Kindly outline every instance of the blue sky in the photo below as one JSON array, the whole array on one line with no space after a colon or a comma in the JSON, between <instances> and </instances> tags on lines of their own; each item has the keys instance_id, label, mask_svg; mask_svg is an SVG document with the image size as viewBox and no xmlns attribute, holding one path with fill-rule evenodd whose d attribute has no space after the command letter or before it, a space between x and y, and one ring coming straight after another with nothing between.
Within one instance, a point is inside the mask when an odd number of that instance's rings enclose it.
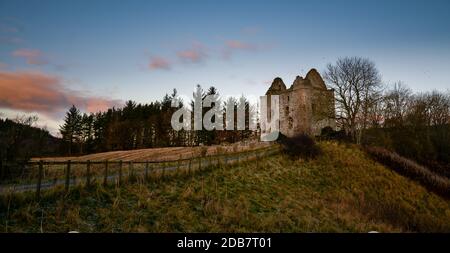
<instances>
[{"instance_id":1,"label":"blue sky","mask_svg":"<svg viewBox=\"0 0 450 253\"><path fill-rule=\"evenodd\" d=\"M297 75L304 75L311 67L323 71L326 64L344 56L361 56L374 60L386 84L401 80L415 91L448 90L450 80L450 1L193 1L70 1L0 0L0 81L4 96L0 96L0 111L7 116L23 113L37 113L49 129L56 129L69 103L80 103L80 109L94 111L130 98L139 102L154 101L176 87L181 94L189 95L196 84L216 86L221 94L228 95L240 94L263 95L273 77L280 76L289 86ZM36 90L44 91L41 98L26 99ZM18 88L16 92L7 87ZM41 107L39 103L48 103Z\"/></svg>"}]
</instances>

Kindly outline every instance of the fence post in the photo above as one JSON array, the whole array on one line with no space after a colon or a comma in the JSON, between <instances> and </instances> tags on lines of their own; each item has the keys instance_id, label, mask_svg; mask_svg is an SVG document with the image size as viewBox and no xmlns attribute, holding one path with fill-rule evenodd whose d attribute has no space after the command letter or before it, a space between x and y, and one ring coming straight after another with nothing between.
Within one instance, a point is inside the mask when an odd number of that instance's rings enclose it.
<instances>
[{"instance_id":1,"label":"fence post","mask_svg":"<svg viewBox=\"0 0 450 253\"><path fill-rule=\"evenodd\" d=\"M40 195L41 185L43 173L43 162L41 159L39 162L39 170L37 186L36 193L36 197L38 201L40 199Z\"/></svg>"},{"instance_id":2,"label":"fence post","mask_svg":"<svg viewBox=\"0 0 450 253\"><path fill-rule=\"evenodd\" d=\"M108 162L106 159L105 163L104 172L104 178L103 185L105 186L107 185L108 169Z\"/></svg>"},{"instance_id":3,"label":"fence post","mask_svg":"<svg viewBox=\"0 0 450 253\"><path fill-rule=\"evenodd\" d=\"M87 160L86 167L86 183L87 187L90 187L91 183L90 170L91 163L90 165L90 160Z\"/></svg>"},{"instance_id":4,"label":"fence post","mask_svg":"<svg viewBox=\"0 0 450 253\"><path fill-rule=\"evenodd\" d=\"M68 160L67 163L66 172L65 185L65 189L66 193L68 193L70 188L70 174L71 164L71 160Z\"/></svg>"},{"instance_id":5,"label":"fence post","mask_svg":"<svg viewBox=\"0 0 450 253\"><path fill-rule=\"evenodd\" d=\"M133 174L134 176L133 171L133 162L131 161L129 161L129 178L133 179Z\"/></svg>"},{"instance_id":6,"label":"fence post","mask_svg":"<svg viewBox=\"0 0 450 253\"><path fill-rule=\"evenodd\" d=\"M148 160L146 160L145 167L145 178L144 179L146 183L148 180L148 176L149 164Z\"/></svg>"},{"instance_id":7,"label":"fence post","mask_svg":"<svg viewBox=\"0 0 450 253\"><path fill-rule=\"evenodd\" d=\"M165 171L166 163L163 162L161 165L162 169L162 177L164 180L165 176Z\"/></svg>"},{"instance_id":8,"label":"fence post","mask_svg":"<svg viewBox=\"0 0 450 253\"><path fill-rule=\"evenodd\" d=\"M188 175L189 175L191 170L192 158L189 159L188 171Z\"/></svg>"},{"instance_id":9,"label":"fence post","mask_svg":"<svg viewBox=\"0 0 450 253\"><path fill-rule=\"evenodd\" d=\"M118 182L120 187L122 184L122 172L123 162L121 159L119 162L119 177Z\"/></svg>"},{"instance_id":10,"label":"fence post","mask_svg":"<svg viewBox=\"0 0 450 253\"><path fill-rule=\"evenodd\" d=\"M4 171L3 162L3 158L0 158L0 179L1 181L4 177Z\"/></svg>"}]
</instances>

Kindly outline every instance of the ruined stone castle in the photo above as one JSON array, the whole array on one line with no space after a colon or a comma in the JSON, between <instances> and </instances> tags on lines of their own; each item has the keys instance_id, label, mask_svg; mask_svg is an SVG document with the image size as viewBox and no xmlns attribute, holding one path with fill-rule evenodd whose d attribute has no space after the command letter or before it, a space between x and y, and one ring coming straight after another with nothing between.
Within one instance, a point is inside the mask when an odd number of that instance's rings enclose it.
<instances>
[{"instance_id":1,"label":"ruined stone castle","mask_svg":"<svg viewBox=\"0 0 450 253\"><path fill-rule=\"evenodd\" d=\"M272 84L266 93L270 102L270 95L279 95L279 106L280 132L289 138L300 134L307 134L313 136L317 136L321 134L322 129L328 126L335 130L334 90L327 88L321 76L315 69L311 69L304 78L297 76L291 87L287 88L281 78L275 78Z\"/></svg>"}]
</instances>

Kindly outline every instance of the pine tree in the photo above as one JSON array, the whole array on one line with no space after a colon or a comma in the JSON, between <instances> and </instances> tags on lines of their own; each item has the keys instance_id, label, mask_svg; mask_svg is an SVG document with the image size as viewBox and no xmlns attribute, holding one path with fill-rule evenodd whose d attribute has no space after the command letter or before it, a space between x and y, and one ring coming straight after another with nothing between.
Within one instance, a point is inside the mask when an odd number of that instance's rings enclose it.
<instances>
[{"instance_id":1,"label":"pine tree","mask_svg":"<svg viewBox=\"0 0 450 253\"><path fill-rule=\"evenodd\" d=\"M65 118L64 123L60 128L60 132L64 141L65 141L69 144L68 149L69 156L73 154L72 153L73 144L78 141L81 133L82 127L81 123L82 119L82 117L79 110L73 105L72 106L66 114Z\"/></svg>"}]
</instances>

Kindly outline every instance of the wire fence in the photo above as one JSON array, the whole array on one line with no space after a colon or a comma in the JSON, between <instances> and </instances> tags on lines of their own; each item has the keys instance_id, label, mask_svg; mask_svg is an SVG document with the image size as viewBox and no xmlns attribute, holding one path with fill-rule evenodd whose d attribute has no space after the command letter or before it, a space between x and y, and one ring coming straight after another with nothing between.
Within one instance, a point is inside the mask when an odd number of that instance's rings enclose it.
<instances>
[{"instance_id":1,"label":"wire fence","mask_svg":"<svg viewBox=\"0 0 450 253\"><path fill-rule=\"evenodd\" d=\"M107 161L73 161L69 160L65 161L32 161L21 163L8 163L3 161L0 166L18 166L17 175L0 183L0 194L11 194L15 193L35 191L37 199L40 197L42 191L60 187L62 187L67 193L71 187L78 186L88 187L98 184L107 185L114 184L118 186L132 182L144 182L152 180L157 180L174 175L183 174L188 175L200 170L210 167L216 166L238 164L242 162L255 161L258 167L258 160L263 157L278 153L280 149L278 145L271 146L252 150L230 153L194 157L182 159L161 161Z\"/></svg>"}]
</instances>

